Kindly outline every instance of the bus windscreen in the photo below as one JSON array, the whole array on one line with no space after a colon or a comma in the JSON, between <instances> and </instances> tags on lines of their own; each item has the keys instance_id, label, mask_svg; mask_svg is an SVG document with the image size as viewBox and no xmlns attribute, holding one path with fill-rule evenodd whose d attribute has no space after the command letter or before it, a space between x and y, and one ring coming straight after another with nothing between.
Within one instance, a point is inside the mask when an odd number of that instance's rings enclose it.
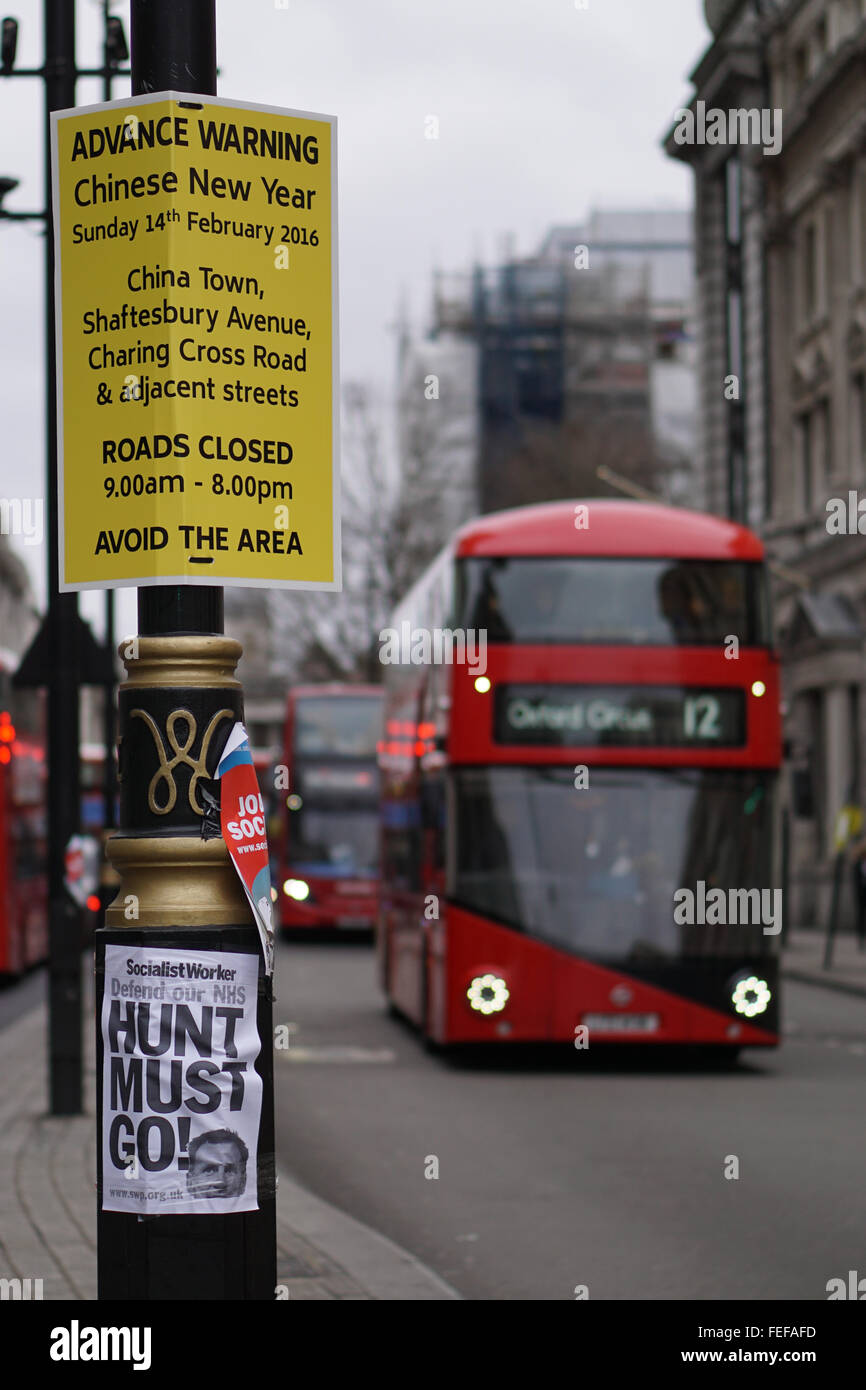
<instances>
[{"instance_id":1,"label":"bus windscreen","mask_svg":"<svg viewBox=\"0 0 866 1390\"><path fill-rule=\"evenodd\" d=\"M291 861L292 872L331 877L361 877L375 875L378 863L379 839L378 810L376 806L351 808L340 806L311 807L305 804L292 820Z\"/></svg>"},{"instance_id":2,"label":"bus windscreen","mask_svg":"<svg viewBox=\"0 0 866 1390\"><path fill-rule=\"evenodd\" d=\"M381 736L382 707L379 698L342 695L338 697L319 696L297 700L295 712L294 751L296 757L329 757L376 758L377 743Z\"/></svg>"},{"instance_id":3,"label":"bus windscreen","mask_svg":"<svg viewBox=\"0 0 866 1390\"><path fill-rule=\"evenodd\" d=\"M711 560L553 556L521 557L467 558L457 561L457 599L454 627L486 631L490 643L660 645L722 646L732 633L744 647L770 645L768 606L762 567L754 563Z\"/></svg>"},{"instance_id":4,"label":"bus windscreen","mask_svg":"<svg viewBox=\"0 0 866 1390\"><path fill-rule=\"evenodd\" d=\"M660 961L696 957L773 953L778 934L764 932L762 924L730 925L723 912L700 912L712 888L768 890L771 879L773 773L749 770L593 768L591 786L576 794L571 768L520 766L455 770L456 846L453 899L459 905L582 956L610 962ZM678 920L676 892L685 889L694 896L696 921ZM775 900L757 898L761 910L773 911Z\"/></svg>"}]
</instances>

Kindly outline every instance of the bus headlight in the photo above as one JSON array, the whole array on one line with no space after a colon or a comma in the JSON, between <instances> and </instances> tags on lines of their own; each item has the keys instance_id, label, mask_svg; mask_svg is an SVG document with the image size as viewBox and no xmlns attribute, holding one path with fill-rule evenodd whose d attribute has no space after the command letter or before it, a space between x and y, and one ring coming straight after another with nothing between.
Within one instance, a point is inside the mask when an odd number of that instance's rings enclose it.
<instances>
[{"instance_id":1,"label":"bus headlight","mask_svg":"<svg viewBox=\"0 0 866 1390\"><path fill-rule=\"evenodd\" d=\"M467 998L472 1009L486 1015L502 1011L511 995L505 980L491 973L472 979L467 991Z\"/></svg>"},{"instance_id":2,"label":"bus headlight","mask_svg":"<svg viewBox=\"0 0 866 1390\"><path fill-rule=\"evenodd\" d=\"M766 981L753 975L738 980L731 994L731 1000L736 1012L750 1018L765 1012L772 998L772 993Z\"/></svg>"},{"instance_id":3,"label":"bus headlight","mask_svg":"<svg viewBox=\"0 0 866 1390\"><path fill-rule=\"evenodd\" d=\"M299 902L306 900L309 896L310 892L309 884L302 880L292 879L287 879L283 884L283 893Z\"/></svg>"}]
</instances>

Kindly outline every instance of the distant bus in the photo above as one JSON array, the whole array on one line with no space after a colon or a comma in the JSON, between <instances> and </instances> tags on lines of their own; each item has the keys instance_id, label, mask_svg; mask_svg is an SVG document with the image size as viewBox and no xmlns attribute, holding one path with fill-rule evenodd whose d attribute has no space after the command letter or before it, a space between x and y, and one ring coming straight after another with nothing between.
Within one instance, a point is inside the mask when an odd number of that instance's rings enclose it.
<instances>
[{"instance_id":1,"label":"distant bus","mask_svg":"<svg viewBox=\"0 0 866 1390\"><path fill-rule=\"evenodd\" d=\"M17 659L0 654L0 974L15 975L48 956L48 915L46 777L43 700L36 691L12 689L11 674Z\"/></svg>"},{"instance_id":2,"label":"distant bus","mask_svg":"<svg viewBox=\"0 0 866 1390\"><path fill-rule=\"evenodd\" d=\"M767 576L761 542L746 528L715 517L645 503L600 500L543 504L482 517L461 529L412 589L390 620L395 629L464 632L468 657L487 644L484 663L386 665L382 888L377 950L386 998L435 1043L549 1041L703 1044L726 1052L778 1043L778 921L764 925L761 890L774 894L777 836L774 800L782 747L778 661L770 635Z\"/></svg>"},{"instance_id":3,"label":"distant bus","mask_svg":"<svg viewBox=\"0 0 866 1390\"><path fill-rule=\"evenodd\" d=\"M297 686L289 690L285 731L285 757L289 786L280 791L285 828L279 845L281 922L284 929L328 927L373 929L378 907L379 834L378 808L379 794L378 751L381 743L382 691L376 686L330 684L318 686Z\"/></svg>"}]
</instances>

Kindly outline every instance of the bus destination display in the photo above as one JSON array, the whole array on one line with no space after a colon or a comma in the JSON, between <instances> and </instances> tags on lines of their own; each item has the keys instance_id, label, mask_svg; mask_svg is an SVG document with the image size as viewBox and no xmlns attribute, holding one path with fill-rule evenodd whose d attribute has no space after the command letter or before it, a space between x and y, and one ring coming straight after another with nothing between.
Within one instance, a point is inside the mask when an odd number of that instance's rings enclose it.
<instances>
[{"instance_id":1,"label":"bus destination display","mask_svg":"<svg viewBox=\"0 0 866 1390\"><path fill-rule=\"evenodd\" d=\"M742 747L745 743L745 701L742 689L656 686L504 685L495 692L494 737L500 744L647 747Z\"/></svg>"}]
</instances>

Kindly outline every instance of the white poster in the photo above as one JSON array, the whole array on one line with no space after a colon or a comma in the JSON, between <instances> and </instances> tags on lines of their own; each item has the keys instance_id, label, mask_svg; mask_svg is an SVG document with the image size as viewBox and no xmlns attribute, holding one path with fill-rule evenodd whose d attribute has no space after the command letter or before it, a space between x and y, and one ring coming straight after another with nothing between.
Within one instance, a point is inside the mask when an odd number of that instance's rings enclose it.
<instances>
[{"instance_id":1,"label":"white poster","mask_svg":"<svg viewBox=\"0 0 866 1390\"><path fill-rule=\"evenodd\" d=\"M102 1210L155 1214L220 1213L257 1210L257 1141L262 1101L262 1082L254 1066L260 1047L256 1024L258 955L111 944L105 948L105 985L102 1009L103 1071Z\"/></svg>"}]
</instances>

